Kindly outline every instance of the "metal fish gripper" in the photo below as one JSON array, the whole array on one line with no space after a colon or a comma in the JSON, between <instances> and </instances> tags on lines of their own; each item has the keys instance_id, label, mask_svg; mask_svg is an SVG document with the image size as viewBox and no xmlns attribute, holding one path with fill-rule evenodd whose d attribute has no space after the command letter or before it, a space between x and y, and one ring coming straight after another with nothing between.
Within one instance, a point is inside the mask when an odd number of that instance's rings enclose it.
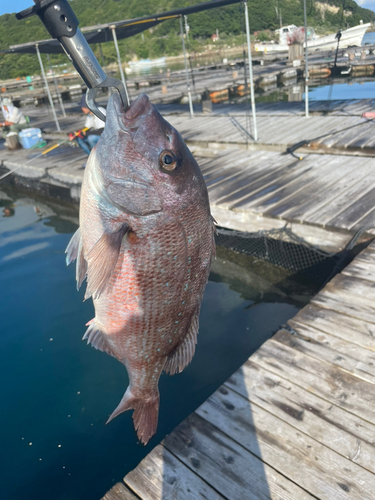
<instances>
[{"instance_id":1,"label":"metal fish gripper","mask_svg":"<svg viewBox=\"0 0 375 500\"><path fill-rule=\"evenodd\" d=\"M65 52L84 81L88 88L86 95L86 101L89 109L98 117L105 122L106 116L99 110L95 100L98 90L102 88L115 88L119 94L125 111L130 107L129 97L126 89L121 81L112 77L108 77L101 67L84 36L78 27L79 22L67 0L34 0L35 5L16 14L16 19L23 19L31 16L37 14L52 37L58 40Z\"/></svg>"}]
</instances>

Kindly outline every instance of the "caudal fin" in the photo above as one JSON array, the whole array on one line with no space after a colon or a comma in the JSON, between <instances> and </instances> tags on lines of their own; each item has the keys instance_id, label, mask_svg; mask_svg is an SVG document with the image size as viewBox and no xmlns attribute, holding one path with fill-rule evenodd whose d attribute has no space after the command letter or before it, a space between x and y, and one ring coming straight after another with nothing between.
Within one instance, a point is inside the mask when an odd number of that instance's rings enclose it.
<instances>
[{"instance_id":1,"label":"caudal fin","mask_svg":"<svg viewBox=\"0 0 375 500\"><path fill-rule=\"evenodd\" d=\"M142 399L133 395L129 387L128 387L122 399L117 407L110 416L106 423L107 424L121 413L132 408L134 410L133 417L134 426L138 437L143 444L146 445L150 439L155 433L157 428L159 407L159 393L156 391L154 398Z\"/></svg>"}]
</instances>

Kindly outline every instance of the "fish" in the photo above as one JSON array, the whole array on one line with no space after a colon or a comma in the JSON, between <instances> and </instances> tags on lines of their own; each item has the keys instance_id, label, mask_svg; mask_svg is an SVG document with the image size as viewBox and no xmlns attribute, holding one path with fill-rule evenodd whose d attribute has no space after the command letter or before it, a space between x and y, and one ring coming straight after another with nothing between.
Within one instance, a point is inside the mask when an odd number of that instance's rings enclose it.
<instances>
[{"instance_id":1,"label":"fish","mask_svg":"<svg viewBox=\"0 0 375 500\"><path fill-rule=\"evenodd\" d=\"M139 440L145 445L156 432L160 401L158 382L163 371L171 375L181 372L192 360L196 347L201 304L210 269L211 260L215 252L215 222L211 214L207 190L203 176L197 163L178 131L161 116L146 94L141 94L125 112L118 95L114 93L109 99L104 131L87 162L82 185L80 205L79 227L67 247L67 265L76 260L77 289L87 279L85 299L92 297L96 316L87 323L88 328L83 337L91 346L114 357L125 366L129 377L129 385L119 404L110 416L107 423L124 411L133 410L133 424Z\"/></svg>"}]
</instances>

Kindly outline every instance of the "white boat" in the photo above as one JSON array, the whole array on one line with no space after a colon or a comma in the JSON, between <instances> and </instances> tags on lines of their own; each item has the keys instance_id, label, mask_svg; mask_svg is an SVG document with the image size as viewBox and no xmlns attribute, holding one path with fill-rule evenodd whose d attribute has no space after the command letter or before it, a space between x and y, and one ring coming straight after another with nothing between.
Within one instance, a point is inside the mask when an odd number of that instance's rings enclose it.
<instances>
[{"instance_id":1,"label":"white boat","mask_svg":"<svg viewBox=\"0 0 375 500\"><path fill-rule=\"evenodd\" d=\"M255 51L270 53L271 52L277 52L288 51L289 43L290 39L298 32L304 32L304 28L299 28L294 25L287 25L275 31L279 36L279 43L265 42L267 43L255 43ZM341 32L341 37L339 45L340 48L345 48L351 46L362 46L362 40L367 30L371 25L372 23L360 24ZM324 36L318 36L313 28L308 27L308 38L307 45L309 50L335 50L337 46L337 42L336 33Z\"/></svg>"},{"instance_id":2,"label":"white boat","mask_svg":"<svg viewBox=\"0 0 375 500\"><path fill-rule=\"evenodd\" d=\"M127 73L144 71L154 67L161 67L166 65L166 57L159 57L161 58L150 60L152 59L142 59L138 61L131 61L127 64L129 64L129 68L125 68Z\"/></svg>"}]
</instances>

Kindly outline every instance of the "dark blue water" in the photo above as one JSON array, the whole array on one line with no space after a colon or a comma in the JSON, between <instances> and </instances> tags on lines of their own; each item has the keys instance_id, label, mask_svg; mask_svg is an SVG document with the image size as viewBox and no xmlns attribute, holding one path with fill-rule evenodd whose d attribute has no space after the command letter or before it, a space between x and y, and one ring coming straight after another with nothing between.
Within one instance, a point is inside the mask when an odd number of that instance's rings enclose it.
<instances>
[{"instance_id":1,"label":"dark blue water","mask_svg":"<svg viewBox=\"0 0 375 500\"><path fill-rule=\"evenodd\" d=\"M225 269L225 260L218 261L203 300L199 341L193 362L182 374L172 377L163 375L160 382L161 404L158 432L146 448L138 444L133 428L130 411L122 415L105 427L105 422L123 395L128 383L125 368L114 359L86 345L81 339L87 322L95 315L91 301L83 302L83 291L76 292L73 267L65 267L64 251L76 227L77 215L74 209L38 200L8 190L0 192L0 319L0 377L1 381L0 444L0 500L59 500L98 499L142 459L159 441L200 404L224 381L283 323L297 312L300 305L269 283L270 298L259 301L259 296L267 297L267 280L260 278L261 290L254 289L254 283L247 285L237 278L232 281L230 273L221 278L220 265Z\"/></svg>"}]
</instances>

